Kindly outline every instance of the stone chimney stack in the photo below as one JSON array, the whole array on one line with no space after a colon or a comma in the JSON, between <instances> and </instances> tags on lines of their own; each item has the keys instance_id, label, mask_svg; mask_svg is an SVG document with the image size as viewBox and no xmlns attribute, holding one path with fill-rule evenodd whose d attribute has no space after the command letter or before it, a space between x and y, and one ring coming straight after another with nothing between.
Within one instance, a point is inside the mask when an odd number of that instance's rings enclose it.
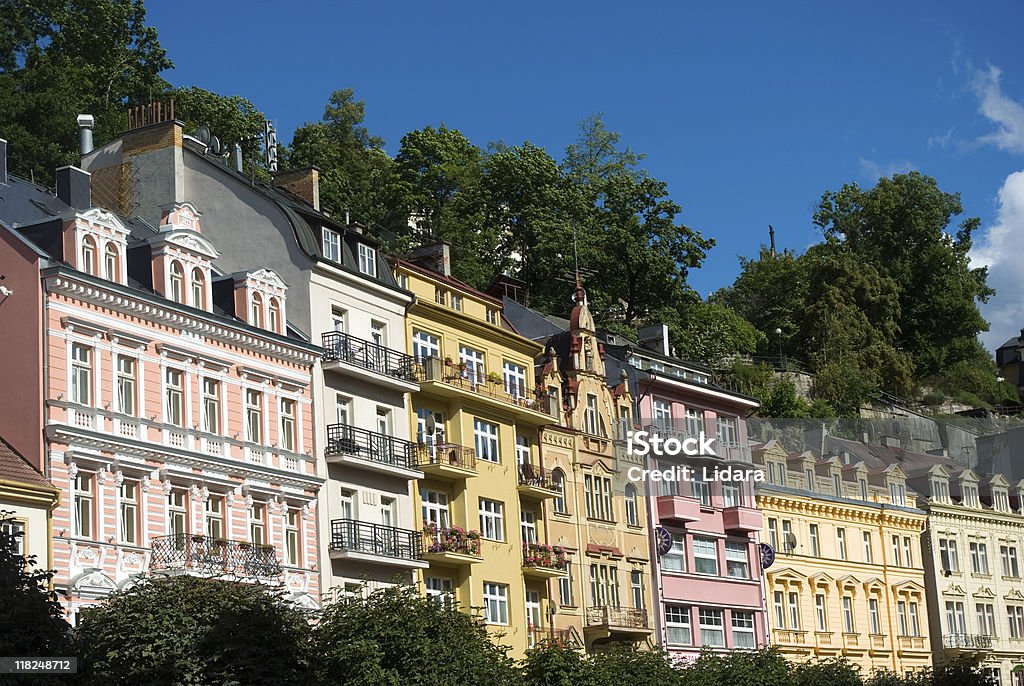
<instances>
[{"instance_id":1,"label":"stone chimney stack","mask_svg":"<svg viewBox=\"0 0 1024 686\"><path fill-rule=\"evenodd\" d=\"M319 178L319 169L315 166L303 168L275 174L273 182L274 186L287 190L311 204L316 210L320 211Z\"/></svg>"}]
</instances>

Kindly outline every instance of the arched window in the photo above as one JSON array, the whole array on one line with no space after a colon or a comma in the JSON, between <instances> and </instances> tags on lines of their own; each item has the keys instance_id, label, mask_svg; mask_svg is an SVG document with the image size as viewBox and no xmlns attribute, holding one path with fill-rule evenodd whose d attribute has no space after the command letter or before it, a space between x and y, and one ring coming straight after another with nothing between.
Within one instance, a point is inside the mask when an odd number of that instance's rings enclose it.
<instances>
[{"instance_id":1,"label":"arched window","mask_svg":"<svg viewBox=\"0 0 1024 686\"><path fill-rule=\"evenodd\" d=\"M82 259L80 267L81 271L91 274L96 274L96 244L92 237L87 235L83 237L82 246Z\"/></svg>"},{"instance_id":2,"label":"arched window","mask_svg":"<svg viewBox=\"0 0 1024 686\"><path fill-rule=\"evenodd\" d=\"M205 298L205 280L202 269L194 268L192 272L191 282L192 304L195 308L206 309Z\"/></svg>"},{"instance_id":3,"label":"arched window","mask_svg":"<svg viewBox=\"0 0 1024 686\"><path fill-rule=\"evenodd\" d=\"M251 311L250 324L254 326L261 327L263 326L263 301L261 295L258 293L253 293L251 301Z\"/></svg>"},{"instance_id":4,"label":"arched window","mask_svg":"<svg viewBox=\"0 0 1024 686\"><path fill-rule=\"evenodd\" d=\"M566 513L565 486L565 480L564 473L561 469L557 468L552 471L552 481L555 488L559 493L553 502L554 511L560 513Z\"/></svg>"},{"instance_id":5,"label":"arched window","mask_svg":"<svg viewBox=\"0 0 1024 686\"><path fill-rule=\"evenodd\" d=\"M637 492L634 484L627 484L624 488L626 516L627 524L633 526L638 526Z\"/></svg>"},{"instance_id":6,"label":"arched window","mask_svg":"<svg viewBox=\"0 0 1024 686\"><path fill-rule=\"evenodd\" d=\"M107 242L104 253L104 277L109 280L116 281L119 279L119 256L117 248L112 242Z\"/></svg>"},{"instance_id":7,"label":"arched window","mask_svg":"<svg viewBox=\"0 0 1024 686\"><path fill-rule=\"evenodd\" d=\"M280 333L280 321L281 317L280 306L277 298L270 298L268 310L269 310L269 328L276 333Z\"/></svg>"},{"instance_id":8,"label":"arched window","mask_svg":"<svg viewBox=\"0 0 1024 686\"><path fill-rule=\"evenodd\" d=\"M184 278L183 271L180 263L172 260L170 268L170 297L174 302L183 303Z\"/></svg>"}]
</instances>

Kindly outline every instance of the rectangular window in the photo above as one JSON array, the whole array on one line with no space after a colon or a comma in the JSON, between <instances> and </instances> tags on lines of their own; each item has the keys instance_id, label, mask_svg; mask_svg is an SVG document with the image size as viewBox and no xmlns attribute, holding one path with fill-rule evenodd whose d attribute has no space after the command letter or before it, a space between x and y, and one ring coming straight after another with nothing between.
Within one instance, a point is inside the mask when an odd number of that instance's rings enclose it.
<instances>
[{"instance_id":1,"label":"rectangular window","mask_svg":"<svg viewBox=\"0 0 1024 686\"><path fill-rule=\"evenodd\" d=\"M967 634L964 606L963 602L946 601L945 605L948 633L953 634Z\"/></svg>"},{"instance_id":2,"label":"rectangular window","mask_svg":"<svg viewBox=\"0 0 1024 686\"><path fill-rule=\"evenodd\" d=\"M81 405L91 405L92 393L92 349L79 343L73 343L71 350L72 357L71 364L71 402Z\"/></svg>"},{"instance_id":3,"label":"rectangular window","mask_svg":"<svg viewBox=\"0 0 1024 686\"><path fill-rule=\"evenodd\" d=\"M685 549L685 534L679 533L671 533L672 544L669 550L661 559L662 569L670 571L685 571L685 562L686 558Z\"/></svg>"},{"instance_id":4,"label":"rectangular window","mask_svg":"<svg viewBox=\"0 0 1024 686\"><path fill-rule=\"evenodd\" d=\"M790 520L782 520L782 533L783 545L786 553L794 553L795 544L795 538L792 533L792 524Z\"/></svg>"},{"instance_id":5,"label":"rectangular window","mask_svg":"<svg viewBox=\"0 0 1024 686\"><path fill-rule=\"evenodd\" d=\"M93 538L94 502L94 494L93 490L94 478L91 473L78 472L75 477L74 484L75 523L74 532L76 537Z\"/></svg>"},{"instance_id":6,"label":"rectangular window","mask_svg":"<svg viewBox=\"0 0 1024 686\"><path fill-rule=\"evenodd\" d=\"M861 500L865 501L869 500L868 484L866 479L860 477L859 481L859 485Z\"/></svg>"},{"instance_id":7,"label":"rectangular window","mask_svg":"<svg viewBox=\"0 0 1024 686\"><path fill-rule=\"evenodd\" d=\"M686 407L684 415L686 432L688 436L694 437L698 437L700 433L704 431L704 415L703 410L694 409Z\"/></svg>"},{"instance_id":8,"label":"rectangular window","mask_svg":"<svg viewBox=\"0 0 1024 686\"><path fill-rule=\"evenodd\" d=\"M614 565L591 564L590 571L591 588L593 605L599 607L604 606L619 607L619 595L617 579L617 569Z\"/></svg>"},{"instance_id":9,"label":"rectangular window","mask_svg":"<svg viewBox=\"0 0 1024 686\"><path fill-rule=\"evenodd\" d=\"M746 543L726 541L726 550L727 574L729 578L741 578L745 579L750 578L749 564L748 559L748 547Z\"/></svg>"},{"instance_id":10,"label":"rectangular window","mask_svg":"<svg viewBox=\"0 0 1024 686\"><path fill-rule=\"evenodd\" d=\"M881 634L878 598L869 598L869 611L870 629L872 634L877 635Z\"/></svg>"},{"instance_id":11,"label":"rectangular window","mask_svg":"<svg viewBox=\"0 0 1024 686\"><path fill-rule=\"evenodd\" d=\"M828 631L826 601L825 595L821 594L815 594L816 629L820 632L824 632Z\"/></svg>"},{"instance_id":12,"label":"rectangular window","mask_svg":"<svg viewBox=\"0 0 1024 686\"><path fill-rule=\"evenodd\" d=\"M844 631L847 633L855 633L854 617L853 612L852 599L849 595L842 598L844 625Z\"/></svg>"},{"instance_id":13,"label":"rectangular window","mask_svg":"<svg viewBox=\"0 0 1024 686\"><path fill-rule=\"evenodd\" d=\"M480 419L474 419L474 434L476 451L476 455L479 459L496 463L499 462L499 447L498 426Z\"/></svg>"},{"instance_id":14,"label":"rectangular window","mask_svg":"<svg viewBox=\"0 0 1024 686\"><path fill-rule=\"evenodd\" d=\"M574 607L575 605L573 594L572 579L571 573L567 575L560 577L558 583L560 605L564 607Z\"/></svg>"},{"instance_id":15,"label":"rectangular window","mask_svg":"<svg viewBox=\"0 0 1024 686\"><path fill-rule=\"evenodd\" d=\"M694 538L693 541L695 572L699 574L719 575L717 552L717 541L713 539Z\"/></svg>"},{"instance_id":16,"label":"rectangular window","mask_svg":"<svg viewBox=\"0 0 1024 686\"><path fill-rule=\"evenodd\" d=\"M481 537L487 539L497 541L504 541L503 511L503 503L483 498L479 498L479 505L480 527Z\"/></svg>"},{"instance_id":17,"label":"rectangular window","mask_svg":"<svg viewBox=\"0 0 1024 686\"><path fill-rule=\"evenodd\" d=\"M169 535L174 537L183 536L188 533L190 523L187 510L188 498L186 492L181 489L173 489L167 496L167 512L168 516L167 529Z\"/></svg>"},{"instance_id":18,"label":"rectangular window","mask_svg":"<svg viewBox=\"0 0 1024 686\"><path fill-rule=\"evenodd\" d=\"M810 524L809 529L811 556L820 557L819 536L818 524Z\"/></svg>"},{"instance_id":19,"label":"rectangular window","mask_svg":"<svg viewBox=\"0 0 1024 686\"><path fill-rule=\"evenodd\" d=\"M913 567L914 565L912 551L911 537L903 537L903 559L905 567Z\"/></svg>"},{"instance_id":20,"label":"rectangular window","mask_svg":"<svg viewBox=\"0 0 1024 686\"><path fill-rule=\"evenodd\" d=\"M286 564L294 567L300 565L300 557L299 512L295 509L289 509L286 516L285 547L285 556Z\"/></svg>"},{"instance_id":21,"label":"rectangular window","mask_svg":"<svg viewBox=\"0 0 1024 686\"><path fill-rule=\"evenodd\" d=\"M976 614L978 623L979 633L989 636L995 636L996 634L994 615L994 605L985 603L976 603Z\"/></svg>"},{"instance_id":22,"label":"rectangular window","mask_svg":"<svg viewBox=\"0 0 1024 686\"><path fill-rule=\"evenodd\" d=\"M773 595L773 600L775 615L775 621L777 628L785 628L785 621L786 617L785 613L784 596L783 592L777 590Z\"/></svg>"},{"instance_id":23,"label":"rectangular window","mask_svg":"<svg viewBox=\"0 0 1024 686\"><path fill-rule=\"evenodd\" d=\"M899 538L896 534L891 537L891 546L892 550L893 562L896 566L902 566L900 549L899 542Z\"/></svg>"},{"instance_id":24,"label":"rectangular window","mask_svg":"<svg viewBox=\"0 0 1024 686\"><path fill-rule=\"evenodd\" d=\"M450 526L449 509L449 499L447 494L423 488L420 489L422 516L424 523L431 523L435 525L439 528L447 528ZM351 515L343 518L353 518Z\"/></svg>"},{"instance_id":25,"label":"rectangular window","mask_svg":"<svg viewBox=\"0 0 1024 686\"><path fill-rule=\"evenodd\" d=\"M920 628L918 610L918 603L914 602L909 602L909 610L911 626L911 635L916 637L921 635Z\"/></svg>"},{"instance_id":26,"label":"rectangular window","mask_svg":"<svg viewBox=\"0 0 1024 686\"><path fill-rule=\"evenodd\" d=\"M1001 546L1000 550L1003 572L1003 576L1015 578L1019 578L1019 570L1017 556L1017 550L1016 546Z\"/></svg>"},{"instance_id":27,"label":"rectangular window","mask_svg":"<svg viewBox=\"0 0 1024 686\"><path fill-rule=\"evenodd\" d=\"M138 542L137 534L138 522L138 500L137 496L138 488L137 483L125 480L121 484L118 489L119 503L119 538L120 542L133 545Z\"/></svg>"},{"instance_id":28,"label":"rectangular window","mask_svg":"<svg viewBox=\"0 0 1024 686\"><path fill-rule=\"evenodd\" d=\"M442 305L446 305L447 301L447 291L439 287L435 287L435 303Z\"/></svg>"},{"instance_id":29,"label":"rectangular window","mask_svg":"<svg viewBox=\"0 0 1024 686\"><path fill-rule=\"evenodd\" d=\"M717 417L717 432L719 443L725 446L734 446L738 445L736 425L736 419L731 417Z\"/></svg>"},{"instance_id":30,"label":"rectangular window","mask_svg":"<svg viewBox=\"0 0 1024 686\"><path fill-rule=\"evenodd\" d=\"M343 261L341 259L340 236L338 232L322 227L322 250L324 258L339 264Z\"/></svg>"},{"instance_id":31,"label":"rectangular window","mask_svg":"<svg viewBox=\"0 0 1024 686\"><path fill-rule=\"evenodd\" d=\"M488 323L494 326L499 326L499 314L497 310L493 308L487 308L486 313L486 319Z\"/></svg>"},{"instance_id":32,"label":"rectangular window","mask_svg":"<svg viewBox=\"0 0 1024 686\"><path fill-rule=\"evenodd\" d=\"M673 605L666 605L665 612L666 619L667 639L669 645L688 646L692 645L692 637L690 621L690 608L685 606Z\"/></svg>"},{"instance_id":33,"label":"rectangular window","mask_svg":"<svg viewBox=\"0 0 1024 686\"><path fill-rule=\"evenodd\" d=\"M526 369L522 366L507 361L503 363L503 379L505 392L514 398L522 398L526 396Z\"/></svg>"},{"instance_id":34,"label":"rectangular window","mask_svg":"<svg viewBox=\"0 0 1024 686\"><path fill-rule=\"evenodd\" d=\"M284 450L291 452L295 452L296 440L295 400L283 398L280 401L280 430L281 434L280 447Z\"/></svg>"},{"instance_id":35,"label":"rectangular window","mask_svg":"<svg viewBox=\"0 0 1024 686\"><path fill-rule=\"evenodd\" d=\"M711 507L710 487L703 475L703 470L698 469L693 471L690 483L693 497L699 501L705 507Z\"/></svg>"},{"instance_id":36,"label":"rectangular window","mask_svg":"<svg viewBox=\"0 0 1024 686\"><path fill-rule=\"evenodd\" d=\"M841 475L837 474L833 474L833 484L834 492L837 497L843 497L842 482Z\"/></svg>"},{"instance_id":37,"label":"rectangular window","mask_svg":"<svg viewBox=\"0 0 1024 686\"><path fill-rule=\"evenodd\" d=\"M257 503L252 505L250 513L250 541L254 544L265 544L266 505Z\"/></svg>"},{"instance_id":38,"label":"rectangular window","mask_svg":"<svg viewBox=\"0 0 1024 686\"><path fill-rule=\"evenodd\" d=\"M904 484L900 483L890 483L890 500L892 504L900 506L906 506L906 488Z\"/></svg>"},{"instance_id":39,"label":"rectangular window","mask_svg":"<svg viewBox=\"0 0 1024 686\"><path fill-rule=\"evenodd\" d=\"M451 579L447 578L426 576L424 580L426 599L446 605L450 605L454 597L453 583Z\"/></svg>"},{"instance_id":40,"label":"rectangular window","mask_svg":"<svg viewBox=\"0 0 1024 686\"><path fill-rule=\"evenodd\" d=\"M754 627L754 613L733 611L732 614L732 620L733 644L735 648L747 648L752 649L756 648L755 632Z\"/></svg>"},{"instance_id":41,"label":"rectangular window","mask_svg":"<svg viewBox=\"0 0 1024 686\"><path fill-rule=\"evenodd\" d=\"M203 429L207 433L216 435L220 433L220 382L212 379L203 379L202 386L202 395Z\"/></svg>"},{"instance_id":42,"label":"rectangular window","mask_svg":"<svg viewBox=\"0 0 1024 686\"><path fill-rule=\"evenodd\" d=\"M359 243L358 246L358 268L361 273L373 277L377 276L376 250L364 244Z\"/></svg>"},{"instance_id":43,"label":"rectangular window","mask_svg":"<svg viewBox=\"0 0 1024 686\"><path fill-rule=\"evenodd\" d=\"M700 625L702 646L719 647L725 647L724 619L722 610L705 609L701 608L698 613Z\"/></svg>"},{"instance_id":44,"label":"rectangular window","mask_svg":"<svg viewBox=\"0 0 1024 686\"><path fill-rule=\"evenodd\" d=\"M450 299L450 305L453 310L459 311L463 311L463 295L453 292L452 291Z\"/></svg>"},{"instance_id":45,"label":"rectangular window","mask_svg":"<svg viewBox=\"0 0 1024 686\"><path fill-rule=\"evenodd\" d=\"M1020 639L1024 638L1024 606L1008 606L1008 617L1010 634L1010 638ZM949 603L947 603L947 615L949 611L948 609Z\"/></svg>"},{"instance_id":46,"label":"rectangular window","mask_svg":"<svg viewBox=\"0 0 1024 686\"><path fill-rule=\"evenodd\" d=\"M723 481L722 485L723 507L727 508L732 507L736 507L741 505L741 491L738 483L731 481Z\"/></svg>"},{"instance_id":47,"label":"rectangular window","mask_svg":"<svg viewBox=\"0 0 1024 686\"><path fill-rule=\"evenodd\" d=\"M537 543L537 536L536 515L533 511L521 510L521 534L523 543Z\"/></svg>"},{"instance_id":48,"label":"rectangular window","mask_svg":"<svg viewBox=\"0 0 1024 686\"><path fill-rule=\"evenodd\" d=\"M671 407L669 403L664 401L655 399L653 402L653 422L656 429L662 432L667 432L671 430L672 426Z\"/></svg>"},{"instance_id":49,"label":"rectangular window","mask_svg":"<svg viewBox=\"0 0 1024 686\"><path fill-rule=\"evenodd\" d=\"M807 468L805 471L805 478L808 490L814 493L815 489L815 474L813 469Z\"/></svg>"},{"instance_id":50,"label":"rectangular window","mask_svg":"<svg viewBox=\"0 0 1024 686\"><path fill-rule=\"evenodd\" d=\"M584 419L584 431L589 434L593 435L597 435L598 431L598 419L597 396L588 393L587 398L587 402Z\"/></svg>"},{"instance_id":51,"label":"rectangular window","mask_svg":"<svg viewBox=\"0 0 1024 686\"><path fill-rule=\"evenodd\" d=\"M440 358L440 338L434 335L423 331L417 330L413 332L412 343L412 352L416 362L421 363L429 358Z\"/></svg>"},{"instance_id":52,"label":"rectangular window","mask_svg":"<svg viewBox=\"0 0 1024 686\"><path fill-rule=\"evenodd\" d=\"M461 374L462 378L467 379L473 385L482 384L486 382L485 364L485 358L484 353L465 346L460 346L459 352L460 364L464 365L464 369Z\"/></svg>"},{"instance_id":53,"label":"rectangular window","mask_svg":"<svg viewBox=\"0 0 1024 686\"><path fill-rule=\"evenodd\" d=\"M645 606L644 599L644 595L643 572L635 570L631 572L631 588L632 600L634 609L643 610Z\"/></svg>"},{"instance_id":54,"label":"rectangular window","mask_svg":"<svg viewBox=\"0 0 1024 686\"><path fill-rule=\"evenodd\" d=\"M529 465L531 462L531 448L529 438L517 433L516 436L516 455L517 465Z\"/></svg>"},{"instance_id":55,"label":"rectangular window","mask_svg":"<svg viewBox=\"0 0 1024 686\"><path fill-rule=\"evenodd\" d=\"M127 415L135 415L136 411L136 362L132 357L118 356L117 361L117 381L116 406L117 412Z\"/></svg>"},{"instance_id":56,"label":"rectangular window","mask_svg":"<svg viewBox=\"0 0 1024 686\"><path fill-rule=\"evenodd\" d=\"M4 521L0 522L0 532L10 538L13 545L13 554L23 556L26 550L24 538L25 530L25 523L9 519Z\"/></svg>"},{"instance_id":57,"label":"rectangular window","mask_svg":"<svg viewBox=\"0 0 1024 686\"><path fill-rule=\"evenodd\" d=\"M938 539L941 563L943 571L960 572L958 559L957 544L955 539Z\"/></svg>"},{"instance_id":58,"label":"rectangular window","mask_svg":"<svg viewBox=\"0 0 1024 686\"><path fill-rule=\"evenodd\" d=\"M205 521L206 535L214 540L224 538L223 514L224 512L224 502L222 497L210 495L205 504L205 513L206 517Z\"/></svg>"},{"instance_id":59,"label":"rectangular window","mask_svg":"<svg viewBox=\"0 0 1024 686\"><path fill-rule=\"evenodd\" d=\"M872 541L872 534L868 531L863 531L863 540L864 562L869 564L873 562Z\"/></svg>"},{"instance_id":60,"label":"rectangular window","mask_svg":"<svg viewBox=\"0 0 1024 686\"><path fill-rule=\"evenodd\" d=\"M970 541L969 546L973 573L985 575L989 574L987 554L987 547L985 543Z\"/></svg>"},{"instance_id":61,"label":"rectangular window","mask_svg":"<svg viewBox=\"0 0 1024 686\"><path fill-rule=\"evenodd\" d=\"M262 442L262 393L252 389L247 389L245 394L246 402L246 438L249 442L258 444Z\"/></svg>"},{"instance_id":62,"label":"rectangular window","mask_svg":"<svg viewBox=\"0 0 1024 686\"><path fill-rule=\"evenodd\" d=\"M800 630L800 625L799 594L796 592L788 592L788 608L789 612L790 628L794 630Z\"/></svg>"},{"instance_id":63,"label":"rectangular window","mask_svg":"<svg viewBox=\"0 0 1024 686\"><path fill-rule=\"evenodd\" d=\"M908 636L908 621L906 609L906 602L901 600L897 602L897 627L899 636Z\"/></svg>"},{"instance_id":64,"label":"rectangular window","mask_svg":"<svg viewBox=\"0 0 1024 686\"><path fill-rule=\"evenodd\" d=\"M777 520L773 518L769 518L768 521L769 542L773 550L778 550L779 546L777 524Z\"/></svg>"},{"instance_id":65,"label":"rectangular window","mask_svg":"<svg viewBox=\"0 0 1024 686\"><path fill-rule=\"evenodd\" d=\"M490 624L508 625L508 585L484 582L484 591L485 621Z\"/></svg>"},{"instance_id":66,"label":"rectangular window","mask_svg":"<svg viewBox=\"0 0 1024 686\"><path fill-rule=\"evenodd\" d=\"M845 534L845 528L836 528L837 553L840 560L847 560L847 552Z\"/></svg>"},{"instance_id":67,"label":"rectangular window","mask_svg":"<svg viewBox=\"0 0 1024 686\"><path fill-rule=\"evenodd\" d=\"M176 369L167 369L165 375L166 387L165 410L165 419L168 424L179 427L184 426L183 421L183 372Z\"/></svg>"}]
</instances>

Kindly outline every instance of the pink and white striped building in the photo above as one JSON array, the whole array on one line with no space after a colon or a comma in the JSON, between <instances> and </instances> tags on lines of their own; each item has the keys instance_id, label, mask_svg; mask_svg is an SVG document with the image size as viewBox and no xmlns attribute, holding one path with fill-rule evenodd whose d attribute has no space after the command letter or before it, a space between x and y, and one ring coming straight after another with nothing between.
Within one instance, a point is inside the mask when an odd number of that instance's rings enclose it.
<instances>
[{"instance_id":1,"label":"pink and white striped building","mask_svg":"<svg viewBox=\"0 0 1024 686\"><path fill-rule=\"evenodd\" d=\"M261 269L224 275L217 268L218 249L203 235L199 211L186 202L165 206L158 226L91 207L88 173L71 167L58 170L57 197L27 182L0 173L0 272L9 294L0 308L0 330L5 331L0 373L7 391L0 395L0 432L62 492L61 503L53 514L55 585L70 614L149 573L190 573L282 586L297 604L313 609L320 604L316 502L322 479L316 476L310 372L321 351L287 326L287 287L273 270Z\"/></svg>"}]
</instances>

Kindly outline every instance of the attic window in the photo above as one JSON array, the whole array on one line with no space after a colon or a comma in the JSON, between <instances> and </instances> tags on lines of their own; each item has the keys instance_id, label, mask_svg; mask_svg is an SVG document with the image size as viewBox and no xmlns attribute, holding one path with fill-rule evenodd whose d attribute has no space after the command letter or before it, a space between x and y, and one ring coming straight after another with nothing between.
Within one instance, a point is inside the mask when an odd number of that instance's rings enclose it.
<instances>
[{"instance_id":1,"label":"attic window","mask_svg":"<svg viewBox=\"0 0 1024 686\"><path fill-rule=\"evenodd\" d=\"M359 262L358 267L360 272L372 277L377 277L376 250L364 244L358 244L358 254Z\"/></svg>"},{"instance_id":2,"label":"attic window","mask_svg":"<svg viewBox=\"0 0 1024 686\"><path fill-rule=\"evenodd\" d=\"M82 261L80 267L82 271L90 274L94 274L96 270L96 246L93 237L86 235L82 241Z\"/></svg>"},{"instance_id":3,"label":"attic window","mask_svg":"<svg viewBox=\"0 0 1024 686\"><path fill-rule=\"evenodd\" d=\"M949 487L948 482L944 479L937 478L933 480L932 485L933 498L939 502L949 502Z\"/></svg>"},{"instance_id":4,"label":"attic window","mask_svg":"<svg viewBox=\"0 0 1024 686\"><path fill-rule=\"evenodd\" d=\"M205 280L202 269L194 268L192 272L191 280L192 306L201 309L206 309L205 286Z\"/></svg>"},{"instance_id":5,"label":"attic window","mask_svg":"<svg viewBox=\"0 0 1024 686\"><path fill-rule=\"evenodd\" d=\"M963 505L974 508L979 507L978 491L976 486L970 485L963 485Z\"/></svg>"},{"instance_id":6,"label":"attic window","mask_svg":"<svg viewBox=\"0 0 1024 686\"><path fill-rule=\"evenodd\" d=\"M492 308L488 308L486 313L487 321L489 324L497 326L498 324L498 311Z\"/></svg>"},{"instance_id":7,"label":"attic window","mask_svg":"<svg viewBox=\"0 0 1024 686\"><path fill-rule=\"evenodd\" d=\"M340 235L338 232L322 227L322 252L324 258L340 264L341 262Z\"/></svg>"},{"instance_id":8,"label":"attic window","mask_svg":"<svg viewBox=\"0 0 1024 686\"><path fill-rule=\"evenodd\" d=\"M904 484L895 482L890 482L889 486L890 490L890 500L893 505L906 506L906 488Z\"/></svg>"},{"instance_id":9,"label":"attic window","mask_svg":"<svg viewBox=\"0 0 1024 686\"><path fill-rule=\"evenodd\" d=\"M119 257L117 248L112 242L108 242L105 247L104 256L104 278L113 281L117 281L119 276Z\"/></svg>"},{"instance_id":10,"label":"attic window","mask_svg":"<svg viewBox=\"0 0 1024 686\"><path fill-rule=\"evenodd\" d=\"M280 333L280 321L281 317L280 308L280 304L276 298L271 298L269 302L269 319L268 317L269 327L274 333Z\"/></svg>"},{"instance_id":11,"label":"attic window","mask_svg":"<svg viewBox=\"0 0 1024 686\"><path fill-rule=\"evenodd\" d=\"M1007 492L1001 489L993 489L993 506L995 510L1003 512L1009 512L1009 500Z\"/></svg>"},{"instance_id":12,"label":"attic window","mask_svg":"<svg viewBox=\"0 0 1024 686\"><path fill-rule=\"evenodd\" d=\"M172 261L170 268L170 297L174 302L183 303L184 276L180 262Z\"/></svg>"},{"instance_id":13,"label":"attic window","mask_svg":"<svg viewBox=\"0 0 1024 686\"><path fill-rule=\"evenodd\" d=\"M263 301L261 295L258 293L253 293L251 301L251 311L250 324L253 326L263 328Z\"/></svg>"}]
</instances>

